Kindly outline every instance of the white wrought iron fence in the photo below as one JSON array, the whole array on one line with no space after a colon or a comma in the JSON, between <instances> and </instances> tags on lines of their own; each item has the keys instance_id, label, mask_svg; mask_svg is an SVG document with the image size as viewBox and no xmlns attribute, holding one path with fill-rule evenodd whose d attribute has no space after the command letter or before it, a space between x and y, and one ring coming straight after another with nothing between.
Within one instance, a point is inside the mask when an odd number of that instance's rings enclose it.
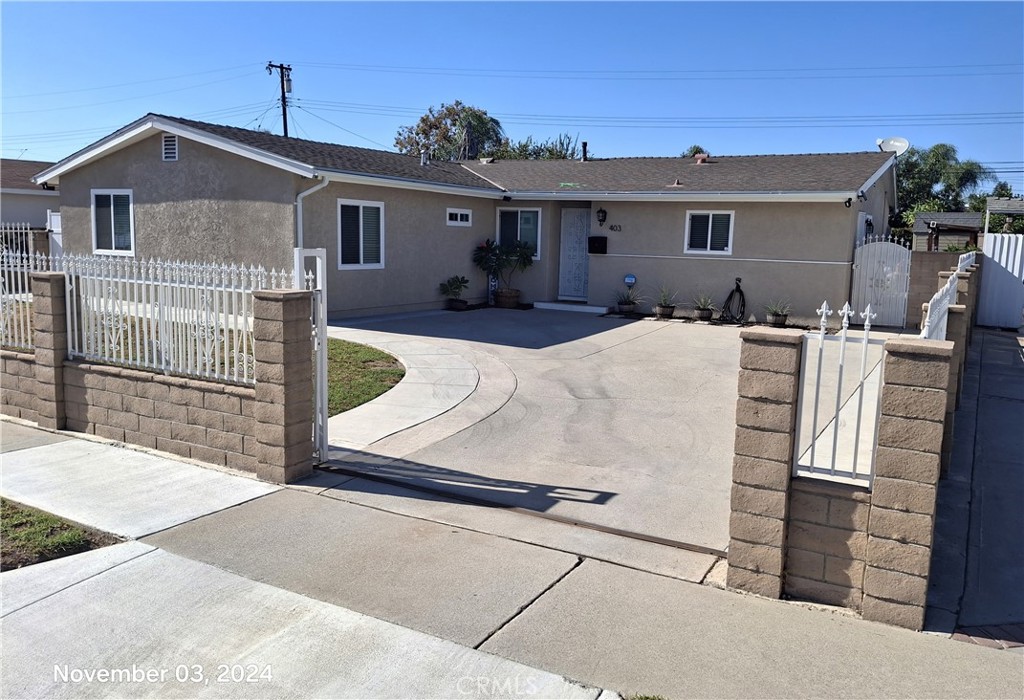
<instances>
[{"instance_id":1,"label":"white wrought iron fence","mask_svg":"<svg viewBox=\"0 0 1024 700\"><path fill-rule=\"evenodd\" d=\"M253 290L292 288L292 272L249 266L154 260L142 261L103 257L68 255L61 260L67 279L69 357L169 373L246 384L255 382L252 327Z\"/></svg>"},{"instance_id":2,"label":"white wrought iron fence","mask_svg":"<svg viewBox=\"0 0 1024 700\"><path fill-rule=\"evenodd\" d=\"M30 275L34 268L37 256L32 254L32 237L30 225L26 223L2 223L0 227L0 346L22 350L30 350L33 346Z\"/></svg>"},{"instance_id":3,"label":"white wrought iron fence","mask_svg":"<svg viewBox=\"0 0 1024 700\"><path fill-rule=\"evenodd\" d=\"M948 278L946 284L937 292L932 297L927 306L927 313L919 337L923 339L936 340L945 340L948 323L948 312L950 305L956 304L958 289L958 278L955 273Z\"/></svg>"},{"instance_id":4,"label":"white wrought iron fence","mask_svg":"<svg viewBox=\"0 0 1024 700\"><path fill-rule=\"evenodd\" d=\"M804 335L801 378L793 466L793 474L871 487L879 410L884 338L871 338L871 322L876 316L869 304L859 315L846 303L839 313L842 318L840 332L834 336L827 333L827 320L834 312L825 301L817 312L820 316L819 330ZM863 331L850 333L849 324L854 315L863 320ZM860 351L851 365L847 361L851 345Z\"/></svg>"},{"instance_id":5,"label":"white wrought iron fence","mask_svg":"<svg viewBox=\"0 0 1024 700\"><path fill-rule=\"evenodd\" d=\"M31 272L60 270L66 273L69 357L177 374L253 385L252 292L261 289L285 289L293 287L293 272L252 266L153 260L142 261L119 258L76 255L49 257L12 246L0 250L0 346L22 350L33 349Z\"/></svg>"}]
</instances>

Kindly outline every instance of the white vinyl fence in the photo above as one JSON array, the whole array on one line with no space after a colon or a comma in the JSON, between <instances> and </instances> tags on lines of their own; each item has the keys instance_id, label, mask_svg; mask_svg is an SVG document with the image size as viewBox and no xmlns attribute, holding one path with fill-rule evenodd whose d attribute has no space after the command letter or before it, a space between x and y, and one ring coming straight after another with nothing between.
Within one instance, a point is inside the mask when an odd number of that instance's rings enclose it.
<instances>
[{"instance_id":1,"label":"white vinyl fence","mask_svg":"<svg viewBox=\"0 0 1024 700\"><path fill-rule=\"evenodd\" d=\"M66 275L69 357L182 375L251 385L255 383L252 328L253 290L293 288L293 272L249 266L72 255L57 258L5 251L2 261L2 338L4 347L32 349L30 273L34 271L63 271Z\"/></svg>"},{"instance_id":2,"label":"white vinyl fence","mask_svg":"<svg viewBox=\"0 0 1024 700\"><path fill-rule=\"evenodd\" d=\"M958 285L957 275L953 274L948 279L946 284L934 295L928 304L927 315L919 335L921 339L938 340L945 340L948 323L948 307L957 303ZM975 257L974 251L960 255L957 271L964 271L974 263Z\"/></svg>"},{"instance_id":3,"label":"white vinyl fence","mask_svg":"<svg viewBox=\"0 0 1024 700\"><path fill-rule=\"evenodd\" d=\"M884 338L871 338L871 324L876 315L869 304L859 315L847 303L838 313L843 318L838 335L827 335L827 320L834 312L825 301L817 312L820 316L819 329L804 336L793 473L797 475L865 486L871 486L879 410ZM863 321L863 332L851 332L848 325L855 316Z\"/></svg>"}]
</instances>

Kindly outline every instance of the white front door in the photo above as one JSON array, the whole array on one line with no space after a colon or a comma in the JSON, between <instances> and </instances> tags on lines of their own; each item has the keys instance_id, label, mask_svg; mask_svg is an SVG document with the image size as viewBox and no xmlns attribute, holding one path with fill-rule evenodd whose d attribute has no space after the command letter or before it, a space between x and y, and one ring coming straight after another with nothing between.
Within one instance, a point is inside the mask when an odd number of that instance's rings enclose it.
<instances>
[{"instance_id":1,"label":"white front door","mask_svg":"<svg viewBox=\"0 0 1024 700\"><path fill-rule=\"evenodd\" d=\"M583 208L563 208L561 214L560 253L559 268L559 300L587 301L588 287L588 239L590 227L590 210Z\"/></svg>"}]
</instances>

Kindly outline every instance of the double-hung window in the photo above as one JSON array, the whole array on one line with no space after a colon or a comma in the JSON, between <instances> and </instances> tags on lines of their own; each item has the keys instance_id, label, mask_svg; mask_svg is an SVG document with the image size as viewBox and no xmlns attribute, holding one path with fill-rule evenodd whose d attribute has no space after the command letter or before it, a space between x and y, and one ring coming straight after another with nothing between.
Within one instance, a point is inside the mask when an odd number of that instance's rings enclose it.
<instances>
[{"instance_id":1,"label":"double-hung window","mask_svg":"<svg viewBox=\"0 0 1024 700\"><path fill-rule=\"evenodd\" d=\"M690 253L700 253L726 255L732 254L732 244L734 212L730 211L688 211L687 216L685 239L685 252Z\"/></svg>"},{"instance_id":2,"label":"double-hung window","mask_svg":"<svg viewBox=\"0 0 1024 700\"><path fill-rule=\"evenodd\" d=\"M502 245L510 245L518 241L525 241L533 247L535 261L540 259L541 226L540 221L541 213L539 209L499 209L497 242Z\"/></svg>"},{"instance_id":3,"label":"double-hung window","mask_svg":"<svg viewBox=\"0 0 1024 700\"><path fill-rule=\"evenodd\" d=\"M93 233L93 251L97 254L126 255L130 256L134 255L134 244L135 238L132 193L131 189L91 189Z\"/></svg>"},{"instance_id":4,"label":"double-hung window","mask_svg":"<svg viewBox=\"0 0 1024 700\"><path fill-rule=\"evenodd\" d=\"M384 267L384 203L378 202L338 199L338 232L339 240L338 269L379 269Z\"/></svg>"}]
</instances>

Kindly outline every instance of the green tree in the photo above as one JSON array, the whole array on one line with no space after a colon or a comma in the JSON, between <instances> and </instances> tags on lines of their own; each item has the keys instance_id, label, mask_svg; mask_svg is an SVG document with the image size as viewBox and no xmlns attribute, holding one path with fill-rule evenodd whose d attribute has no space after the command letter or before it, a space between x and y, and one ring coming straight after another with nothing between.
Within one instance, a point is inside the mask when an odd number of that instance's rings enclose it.
<instances>
[{"instance_id":1,"label":"green tree","mask_svg":"<svg viewBox=\"0 0 1024 700\"><path fill-rule=\"evenodd\" d=\"M578 136L573 136L567 133L562 133L555 137L538 142L531 136L519 141L512 141L506 138L497 147L481 152L481 156L492 157L508 160L555 160L562 159L575 160L580 158L581 152L579 147Z\"/></svg>"},{"instance_id":2,"label":"green tree","mask_svg":"<svg viewBox=\"0 0 1024 700\"><path fill-rule=\"evenodd\" d=\"M937 207L936 211L964 211L967 197L984 182L994 179L993 173L975 160L959 160L956 148L949 144L940 143L926 149L909 148L898 160L899 203L902 212L907 213L916 207L930 206L933 201ZM918 209L928 211L933 209Z\"/></svg>"},{"instance_id":3,"label":"green tree","mask_svg":"<svg viewBox=\"0 0 1024 700\"><path fill-rule=\"evenodd\" d=\"M681 154L681 157L692 157L700 153L709 153L709 151L703 147L697 144L692 145Z\"/></svg>"},{"instance_id":4,"label":"green tree","mask_svg":"<svg viewBox=\"0 0 1024 700\"><path fill-rule=\"evenodd\" d=\"M499 146L505 138L503 128L497 119L488 115L485 110L470 106L457 100L450 105L442 103L438 110L431 106L415 125L400 127L395 139L395 146L400 152L413 155L426 151L436 160L464 160L476 158L482 152Z\"/></svg>"}]
</instances>

